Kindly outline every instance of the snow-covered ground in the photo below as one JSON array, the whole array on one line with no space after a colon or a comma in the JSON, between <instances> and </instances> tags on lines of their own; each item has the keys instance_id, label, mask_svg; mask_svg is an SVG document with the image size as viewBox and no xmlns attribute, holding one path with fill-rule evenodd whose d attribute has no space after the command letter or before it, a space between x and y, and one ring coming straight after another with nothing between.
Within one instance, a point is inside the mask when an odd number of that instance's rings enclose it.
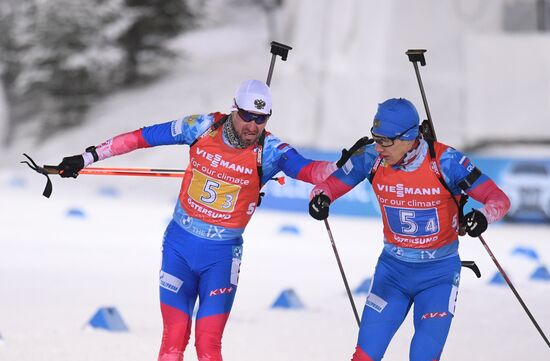
<instances>
[{"instance_id":1,"label":"snow-covered ground","mask_svg":"<svg viewBox=\"0 0 550 361\"><path fill-rule=\"evenodd\" d=\"M52 360L155 360L160 340L161 320L158 303L158 277L162 233L169 219L179 184L177 179L151 179L147 183L135 178L82 176L75 180L55 180L53 196L49 200L41 196L43 177L30 174L3 172L0 176L0 230L0 332L1 336L0 360L11 361ZM329 361L349 359L354 349L357 329L324 225L304 214L268 212L260 208L245 233L245 247L238 293L224 339L224 353L227 360L306 360ZM461 245L462 258L476 260L484 275L478 280L469 270L464 270L455 320L444 354L444 360L548 360L549 351L508 287L488 284L497 270L477 239L464 238ZM550 282L534 281L529 278L540 263L521 256L511 256L517 246L531 247L539 253L541 263L550 262L550 232L547 226L495 225L486 232L486 239L543 329L550 333ZM381 245L381 223L375 219L330 217L330 224L352 289L371 276ZM116 306L130 329L129 333L114 333L83 328L100 306ZM411 320L407 319L390 346L385 360L405 360L413 329ZM269 308L281 291L292 287L306 307L302 310L274 310ZM280 233L280 228L286 225L296 226L301 234ZM354 300L361 310L366 295L357 294ZM72 209L83 211L84 217L66 215ZM192 346L186 353L186 360L196 360Z\"/></svg>"}]
</instances>

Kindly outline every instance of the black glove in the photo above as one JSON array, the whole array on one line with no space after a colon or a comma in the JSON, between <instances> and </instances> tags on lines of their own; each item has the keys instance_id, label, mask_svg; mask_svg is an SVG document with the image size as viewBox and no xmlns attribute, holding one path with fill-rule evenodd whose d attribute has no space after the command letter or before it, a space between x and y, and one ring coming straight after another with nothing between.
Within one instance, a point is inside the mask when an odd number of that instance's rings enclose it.
<instances>
[{"instance_id":1,"label":"black glove","mask_svg":"<svg viewBox=\"0 0 550 361\"><path fill-rule=\"evenodd\" d=\"M357 150L366 145L373 143L373 139L370 139L366 136L365 136L356 141L352 147L348 151L346 148L342 149L342 153L340 158L337 162L336 164L338 168L341 168L350 158Z\"/></svg>"},{"instance_id":2,"label":"black glove","mask_svg":"<svg viewBox=\"0 0 550 361\"><path fill-rule=\"evenodd\" d=\"M470 237L477 237L481 235L488 227L488 223L486 218L484 214L477 210L473 209L472 211L465 215L463 223L464 228Z\"/></svg>"},{"instance_id":3,"label":"black glove","mask_svg":"<svg viewBox=\"0 0 550 361\"><path fill-rule=\"evenodd\" d=\"M76 155L68 157L64 157L62 161L58 166L59 170L59 175L64 178L72 177L75 178L77 177L80 170L84 168L84 159L82 155Z\"/></svg>"},{"instance_id":4,"label":"black glove","mask_svg":"<svg viewBox=\"0 0 550 361\"><path fill-rule=\"evenodd\" d=\"M312 198L309 204L309 212L312 217L318 220L323 220L328 218L329 212L329 208L331 201L329 197L322 193L320 193Z\"/></svg>"},{"instance_id":5,"label":"black glove","mask_svg":"<svg viewBox=\"0 0 550 361\"><path fill-rule=\"evenodd\" d=\"M337 167L340 168L347 162L352 155L353 153L345 148L341 150L341 156L339 160L336 163Z\"/></svg>"}]
</instances>

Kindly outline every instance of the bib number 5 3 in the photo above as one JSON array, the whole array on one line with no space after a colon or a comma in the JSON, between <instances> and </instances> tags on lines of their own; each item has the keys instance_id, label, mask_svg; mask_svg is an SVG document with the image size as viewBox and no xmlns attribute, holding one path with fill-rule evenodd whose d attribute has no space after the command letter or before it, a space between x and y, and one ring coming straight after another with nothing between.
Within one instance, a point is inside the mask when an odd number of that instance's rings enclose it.
<instances>
[{"instance_id":1,"label":"bib number 5 3","mask_svg":"<svg viewBox=\"0 0 550 361\"><path fill-rule=\"evenodd\" d=\"M239 186L216 179L210 177L194 169L193 172L193 176L188 191L189 196L195 201L210 208L223 212L232 212L235 207L236 202L241 189Z\"/></svg>"}]
</instances>

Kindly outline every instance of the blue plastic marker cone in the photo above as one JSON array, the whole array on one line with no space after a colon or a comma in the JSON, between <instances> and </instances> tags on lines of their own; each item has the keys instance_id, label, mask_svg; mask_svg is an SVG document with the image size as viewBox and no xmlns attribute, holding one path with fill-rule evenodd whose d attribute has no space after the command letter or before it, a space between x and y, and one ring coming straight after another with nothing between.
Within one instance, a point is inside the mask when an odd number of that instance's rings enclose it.
<instances>
[{"instance_id":1,"label":"blue plastic marker cone","mask_svg":"<svg viewBox=\"0 0 550 361\"><path fill-rule=\"evenodd\" d=\"M489 282L490 284L495 285L505 285L506 283L505 279L504 278L501 273L497 271Z\"/></svg>"},{"instance_id":2,"label":"blue plastic marker cone","mask_svg":"<svg viewBox=\"0 0 550 361\"><path fill-rule=\"evenodd\" d=\"M534 260L539 260L539 258L538 254L534 248L518 246L512 251L512 255L515 256L521 256Z\"/></svg>"},{"instance_id":3,"label":"blue plastic marker cone","mask_svg":"<svg viewBox=\"0 0 550 361\"><path fill-rule=\"evenodd\" d=\"M287 289L283 290L272 305L271 308L297 309L305 308L303 304L298 297L293 289Z\"/></svg>"},{"instance_id":4,"label":"blue plastic marker cone","mask_svg":"<svg viewBox=\"0 0 550 361\"><path fill-rule=\"evenodd\" d=\"M97 311L92 318L88 321L88 325L94 328L98 328L103 329L108 331L119 332L125 332L129 331L120 314L115 307L100 307Z\"/></svg>"},{"instance_id":5,"label":"blue plastic marker cone","mask_svg":"<svg viewBox=\"0 0 550 361\"><path fill-rule=\"evenodd\" d=\"M372 281L372 279L370 278L366 278L354 291L354 293L358 294L365 293L363 294L368 294Z\"/></svg>"},{"instance_id":6,"label":"blue plastic marker cone","mask_svg":"<svg viewBox=\"0 0 550 361\"><path fill-rule=\"evenodd\" d=\"M533 273L530 278L533 280L546 281L550 281L550 273L546 267L544 266L539 266Z\"/></svg>"},{"instance_id":7,"label":"blue plastic marker cone","mask_svg":"<svg viewBox=\"0 0 550 361\"><path fill-rule=\"evenodd\" d=\"M9 186L16 188L25 188L27 185L27 181L26 183L25 179L18 177L14 177L9 180Z\"/></svg>"},{"instance_id":8,"label":"blue plastic marker cone","mask_svg":"<svg viewBox=\"0 0 550 361\"><path fill-rule=\"evenodd\" d=\"M118 198L120 194L120 193L117 188L109 186L103 186L98 190L98 194L104 197L109 198Z\"/></svg>"},{"instance_id":9,"label":"blue plastic marker cone","mask_svg":"<svg viewBox=\"0 0 550 361\"><path fill-rule=\"evenodd\" d=\"M300 232L299 228L293 225L291 225L287 224L280 227L279 232L280 233L284 233L294 235L299 235L300 233Z\"/></svg>"},{"instance_id":10,"label":"blue plastic marker cone","mask_svg":"<svg viewBox=\"0 0 550 361\"><path fill-rule=\"evenodd\" d=\"M85 213L82 209L78 208L71 208L66 212L66 216L68 217L75 218L79 218L83 219L86 218L86 214Z\"/></svg>"}]
</instances>

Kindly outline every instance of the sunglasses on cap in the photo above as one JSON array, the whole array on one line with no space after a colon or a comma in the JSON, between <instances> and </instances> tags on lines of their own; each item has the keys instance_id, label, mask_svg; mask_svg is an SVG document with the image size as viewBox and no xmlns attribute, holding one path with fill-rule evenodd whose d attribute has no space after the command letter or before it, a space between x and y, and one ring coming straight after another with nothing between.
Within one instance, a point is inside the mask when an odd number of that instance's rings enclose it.
<instances>
[{"instance_id":1,"label":"sunglasses on cap","mask_svg":"<svg viewBox=\"0 0 550 361\"><path fill-rule=\"evenodd\" d=\"M238 107L237 106L237 111L239 116L242 120L246 122L250 122L254 121L256 124L260 125L266 123L272 113L272 111L271 110L269 114L258 114L247 111Z\"/></svg>"},{"instance_id":2,"label":"sunglasses on cap","mask_svg":"<svg viewBox=\"0 0 550 361\"><path fill-rule=\"evenodd\" d=\"M412 126L401 133L393 137L389 137L377 135L378 134L373 133L373 128L371 128L371 132L372 138L374 142L383 147L389 147L393 145L396 139L398 139L409 131L416 127L418 125L414 125Z\"/></svg>"}]
</instances>

